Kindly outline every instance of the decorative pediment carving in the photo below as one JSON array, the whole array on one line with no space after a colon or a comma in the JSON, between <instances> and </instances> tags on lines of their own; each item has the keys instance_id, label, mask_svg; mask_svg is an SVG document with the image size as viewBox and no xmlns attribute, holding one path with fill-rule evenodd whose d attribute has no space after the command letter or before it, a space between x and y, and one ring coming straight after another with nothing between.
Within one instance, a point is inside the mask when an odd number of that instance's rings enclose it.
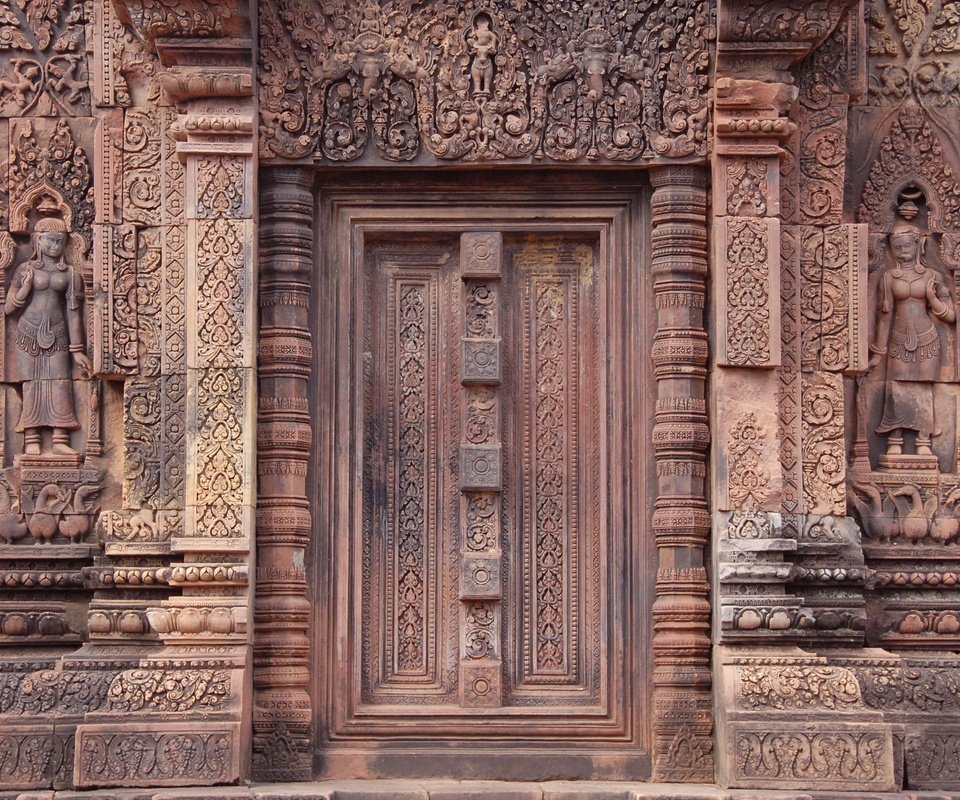
<instances>
[{"instance_id":1,"label":"decorative pediment carving","mask_svg":"<svg viewBox=\"0 0 960 800\"><path fill-rule=\"evenodd\" d=\"M922 189L929 212L928 225L932 231L960 230L960 186L950 165L953 160L945 153L944 146L928 113L916 104L908 104L902 107L886 135L881 142L862 194L858 215L859 220L874 225L877 231L890 231L895 221L896 201L903 191L912 187Z\"/></svg>"},{"instance_id":2,"label":"decorative pediment carving","mask_svg":"<svg viewBox=\"0 0 960 800\"><path fill-rule=\"evenodd\" d=\"M570 161L638 161L706 155L707 91L713 33L710 6L700 0L664 4L648 2L593 3L586 9L567 1L545 5L473 0L459 6L391 0L323 4L309 0L271 0L260 4L261 44L261 117L265 155L345 162L369 156L386 161L492 161L510 159Z\"/></svg>"}]
</instances>

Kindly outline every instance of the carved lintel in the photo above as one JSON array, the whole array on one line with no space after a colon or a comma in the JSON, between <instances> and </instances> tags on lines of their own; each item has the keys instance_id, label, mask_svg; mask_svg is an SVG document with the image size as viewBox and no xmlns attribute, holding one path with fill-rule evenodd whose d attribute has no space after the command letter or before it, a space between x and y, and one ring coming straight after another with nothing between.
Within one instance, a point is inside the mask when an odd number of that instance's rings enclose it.
<instances>
[{"instance_id":1,"label":"carved lintel","mask_svg":"<svg viewBox=\"0 0 960 800\"><path fill-rule=\"evenodd\" d=\"M370 155L384 162L515 161L651 162L703 156L707 153L708 78L714 32L711 6L699 0L631 7L629 14L598 3L587 10L575 3L533 4L487 3L480 19L473 7L457 6L439 17L431 3L391 17L374 3L269 0L259 4L262 143L265 157L350 162Z\"/></svg>"}]
</instances>

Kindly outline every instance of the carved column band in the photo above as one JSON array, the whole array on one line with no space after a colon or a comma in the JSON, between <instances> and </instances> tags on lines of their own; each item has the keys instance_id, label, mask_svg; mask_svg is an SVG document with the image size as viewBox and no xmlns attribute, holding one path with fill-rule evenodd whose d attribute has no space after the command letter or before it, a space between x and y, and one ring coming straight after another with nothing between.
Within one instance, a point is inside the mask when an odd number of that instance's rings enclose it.
<instances>
[{"instance_id":1,"label":"carved column band","mask_svg":"<svg viewBox=\"0 0 960 800\"><path fill-rule=\"evenodd\" d=\"M304 561L311 528L311 516L306 487L307 464L311 445L311 430L307 396L312 357L309 314L310 278L312 272L314 203L312 170L294 167L267 170L261 194L261 241L259 369L258 467L259 479L254 664L254 773L259 780L301 780L310 778L312 708L306 689L309 677L309 612Z\"/></svg>"},{"instance_id":2,"label":"carved column band","mask_svg":"<svg viewBox=\"0 0 960 800\"><path fill-rule=\"evenodd\" d=\"M709 441L705 395L707 336L704 325L705 284L707 272L706 201L706 171L699 166L670 167L652 172L652 268L658 325L652 354L658 390L653 438L657 465L658 494L653 521L659 556L654 613L654 724L655 780L713 782L708 581L703 560L710 522L706 499L706 452Z\"/></svg>"}]
</instances>

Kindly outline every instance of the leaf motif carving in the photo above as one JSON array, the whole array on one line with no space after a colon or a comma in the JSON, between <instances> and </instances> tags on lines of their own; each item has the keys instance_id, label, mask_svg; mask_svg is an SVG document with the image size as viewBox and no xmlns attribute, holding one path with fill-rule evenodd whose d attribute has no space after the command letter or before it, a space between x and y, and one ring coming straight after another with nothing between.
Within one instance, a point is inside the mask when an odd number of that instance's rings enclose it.
<instances>
[{"instance_id":1,"label":"leaf motif carving","mask_svg":"<svg viewBox=\"0 0 960 800\"><path fill-rule=\"evenodd\" d=\"M889 0L889 6L897 26L901 33L905 50L909 54L913 54L926 22L926 16L930 10L930 0Z\"/></svg>"},{"instance_id":2,"label":"leaf motif carving","mask_svg":"<svg viewBox=\"0 0 960 800\"><path fill-rule=\"evenodd\" d=\"M49 46L54 26L59 23L62 4L54 0L16 0L18 6L25 14L27 22L36 39L41 50L45 50Z\"/></svg>"}]
</instances>

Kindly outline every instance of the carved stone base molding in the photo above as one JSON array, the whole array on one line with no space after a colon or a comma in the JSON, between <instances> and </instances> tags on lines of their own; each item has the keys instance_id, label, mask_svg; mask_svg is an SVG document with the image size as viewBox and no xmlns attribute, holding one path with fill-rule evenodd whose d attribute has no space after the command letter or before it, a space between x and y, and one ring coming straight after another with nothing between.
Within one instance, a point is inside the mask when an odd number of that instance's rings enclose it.
<instances>
[{"instance_id":1,"label":"carved stone base molding","mask_svg":"<svg viewBox=\"0 0 960 800\"><path fill-rule=\"evenodd\" d=\"M785 519L779 514L751 511L738 511L719 515L718 543L720 642L776 643L828 641L853 645L863 644L866 619L863 585L866 572L856 523L849 518L814 515L798 515Z\"/></svg>"},{"instance_id":2,"label":"carved stone base molding","mask_svg":"<svg viewBox=\"0 0 960 800\"><path fill-rule=\"evenodd\" d=\"M784 648L759 650L725 645L716 651L715 672L724 707L717 724L726 750L719 778L723 786L738 787L792 786L806 790L829 789L854 792L889 791L907 783L913 789L948 790L956 786L960 740L960 656L898 656L879 650L829 650L815 654Z\"/></svg>"},{"instance_id":3,"label":"carved stone base molding","mask_svg":"<svg viewBox=\"0 0 960 800\"><path fill-rule=\"evenodd\" d=\"M896 788L894 769L894 726L864 703L856 677L849 668L832 666L828 660L779 647L768 656L733 647L720 647L715 668L724 708L717 724L725 752L719 777L722 786L763 788L773 781L782 788L887 791Z\"/></svg>"}]
</instances>

